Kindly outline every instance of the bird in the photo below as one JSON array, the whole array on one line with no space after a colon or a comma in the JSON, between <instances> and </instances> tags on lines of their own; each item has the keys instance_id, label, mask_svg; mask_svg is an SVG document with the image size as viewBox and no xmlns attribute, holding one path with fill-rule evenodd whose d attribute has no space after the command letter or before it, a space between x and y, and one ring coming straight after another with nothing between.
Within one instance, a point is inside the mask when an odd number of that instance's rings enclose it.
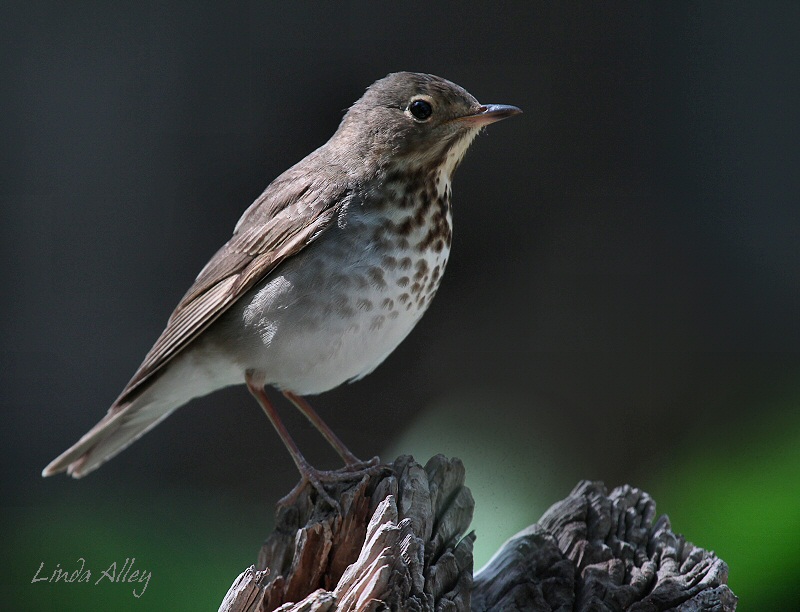
<instances>
[{"instance_id":1,"label":"bird","mask_svg":"<svg viewBox=\"0 0 800 612\"><path fill-rule=\"evenodd\" d=\"M366 376L385 360L416 325L434 297L448 261L452 236L451 177L477 134L488 124L522 113L515 105L483 104L457 84L430 74L398 71L374 82L344 115L335 133L327 142L273 180L241 216L230 239L212 257L170 315L166 327L105 416L79 440L44 468L43 477L65 472L76 479L85 476L130 445L182 405L221 388L244 383L270 419L301 474L300 486L309 482L325 496L323 483L333 472L318 471L308 463L280 419L266 392L267 385L277 389L308 418L345 462L345 472L356 472L373 463L359 461L315 412L304 396L315 395Z\"/></svg>"}]
</instances>

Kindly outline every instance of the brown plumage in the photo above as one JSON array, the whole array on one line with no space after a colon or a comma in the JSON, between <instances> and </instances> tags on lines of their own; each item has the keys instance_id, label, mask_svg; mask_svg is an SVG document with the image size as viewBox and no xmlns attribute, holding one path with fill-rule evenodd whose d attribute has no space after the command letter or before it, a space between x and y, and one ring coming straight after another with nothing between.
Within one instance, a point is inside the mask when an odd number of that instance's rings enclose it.
<instances>
[{"instance_id":1,"label":"brown plumage","mask_svg":"<svg viewBox=\"0 0 800 612\"><path fill-rule=\"evenodd\" d=\"M451 237L451 176L476 133L485 125L520 112L515 107L483 106L459 86L435 76L415 73L395 73L373 84L348 111L332 139L274 180L240 218L229 241L208 262L169 318L167 326L105 417L74 445L45 468L45 477L65 470L77 478L97 468L190 399L228 385L246 382L277 428L305 479L319 485L318 474L305 462L263 393L265 383L279 388L314 423L349 465L356 460L299 395L317 393L368 374L392 351L418 321L437 288L449 253Z\"/></svg>"}]
</instances>

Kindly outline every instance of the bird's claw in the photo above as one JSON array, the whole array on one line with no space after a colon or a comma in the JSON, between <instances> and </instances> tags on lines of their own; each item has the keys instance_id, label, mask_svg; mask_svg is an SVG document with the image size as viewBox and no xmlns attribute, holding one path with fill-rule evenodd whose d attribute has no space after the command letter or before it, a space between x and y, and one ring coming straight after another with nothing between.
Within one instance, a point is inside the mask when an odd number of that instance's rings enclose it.
<instances>
[{"instance_id":1,"label":"bird's claw","mask_svg":"<svg viewBox=\"0 0 800 612\"><path fill-rule=\"evenodd\" d=\"M381 474L391 473L391 469L387 466L380 465L379 457L374 457L369 460L350 464L337 470L326 471L318 470L307 464L301 468L301 479L288 495L278 500L278 506L288 506L295 503L308 484L314 488L322 499L340 514L342 514L342 509L340 503L331 497L324 485L345 482L357 481L366 476L373 476Z\"/></svg>"}]
</instances>

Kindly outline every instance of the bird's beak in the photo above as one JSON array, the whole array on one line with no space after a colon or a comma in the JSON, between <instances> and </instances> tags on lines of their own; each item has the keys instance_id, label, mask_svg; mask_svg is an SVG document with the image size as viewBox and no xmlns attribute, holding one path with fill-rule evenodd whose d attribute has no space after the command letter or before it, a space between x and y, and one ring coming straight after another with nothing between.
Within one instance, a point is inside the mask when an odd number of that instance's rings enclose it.
<instances>
[{"instance_id":1,"label":"bird's beak","mask_svg":"<svg viewBox=\"0 0 800 612\"><path fill-rule=\"evenodd\" d=\"M473 113L457 118L456 121L475 127L482 127L509 117L522 113L521 109L517 107L509 105L490 104L481 106Z\"/></svg>"}]
</instances>

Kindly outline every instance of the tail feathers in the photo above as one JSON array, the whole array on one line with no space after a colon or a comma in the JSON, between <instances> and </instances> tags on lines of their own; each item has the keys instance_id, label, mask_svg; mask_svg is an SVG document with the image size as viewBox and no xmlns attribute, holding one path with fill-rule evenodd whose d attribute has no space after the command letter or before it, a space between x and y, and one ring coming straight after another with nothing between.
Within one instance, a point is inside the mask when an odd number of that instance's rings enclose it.
<instances>
[{"instance_id":1,"label":"tail feathers","mask_svg":"<svg viewBox=\"0 0 800 612\"><path fill-rule=\"evenodd\" d=\"M93 471L126 448L165 418L174 410L175 406L159 403L143 404L138 398L130 402L112 407L106 416L102 419L74 445L51 462L42 472L42 476L47 477L65 471L74 478L80 478Z\"/></svg>"}]
</instances>

